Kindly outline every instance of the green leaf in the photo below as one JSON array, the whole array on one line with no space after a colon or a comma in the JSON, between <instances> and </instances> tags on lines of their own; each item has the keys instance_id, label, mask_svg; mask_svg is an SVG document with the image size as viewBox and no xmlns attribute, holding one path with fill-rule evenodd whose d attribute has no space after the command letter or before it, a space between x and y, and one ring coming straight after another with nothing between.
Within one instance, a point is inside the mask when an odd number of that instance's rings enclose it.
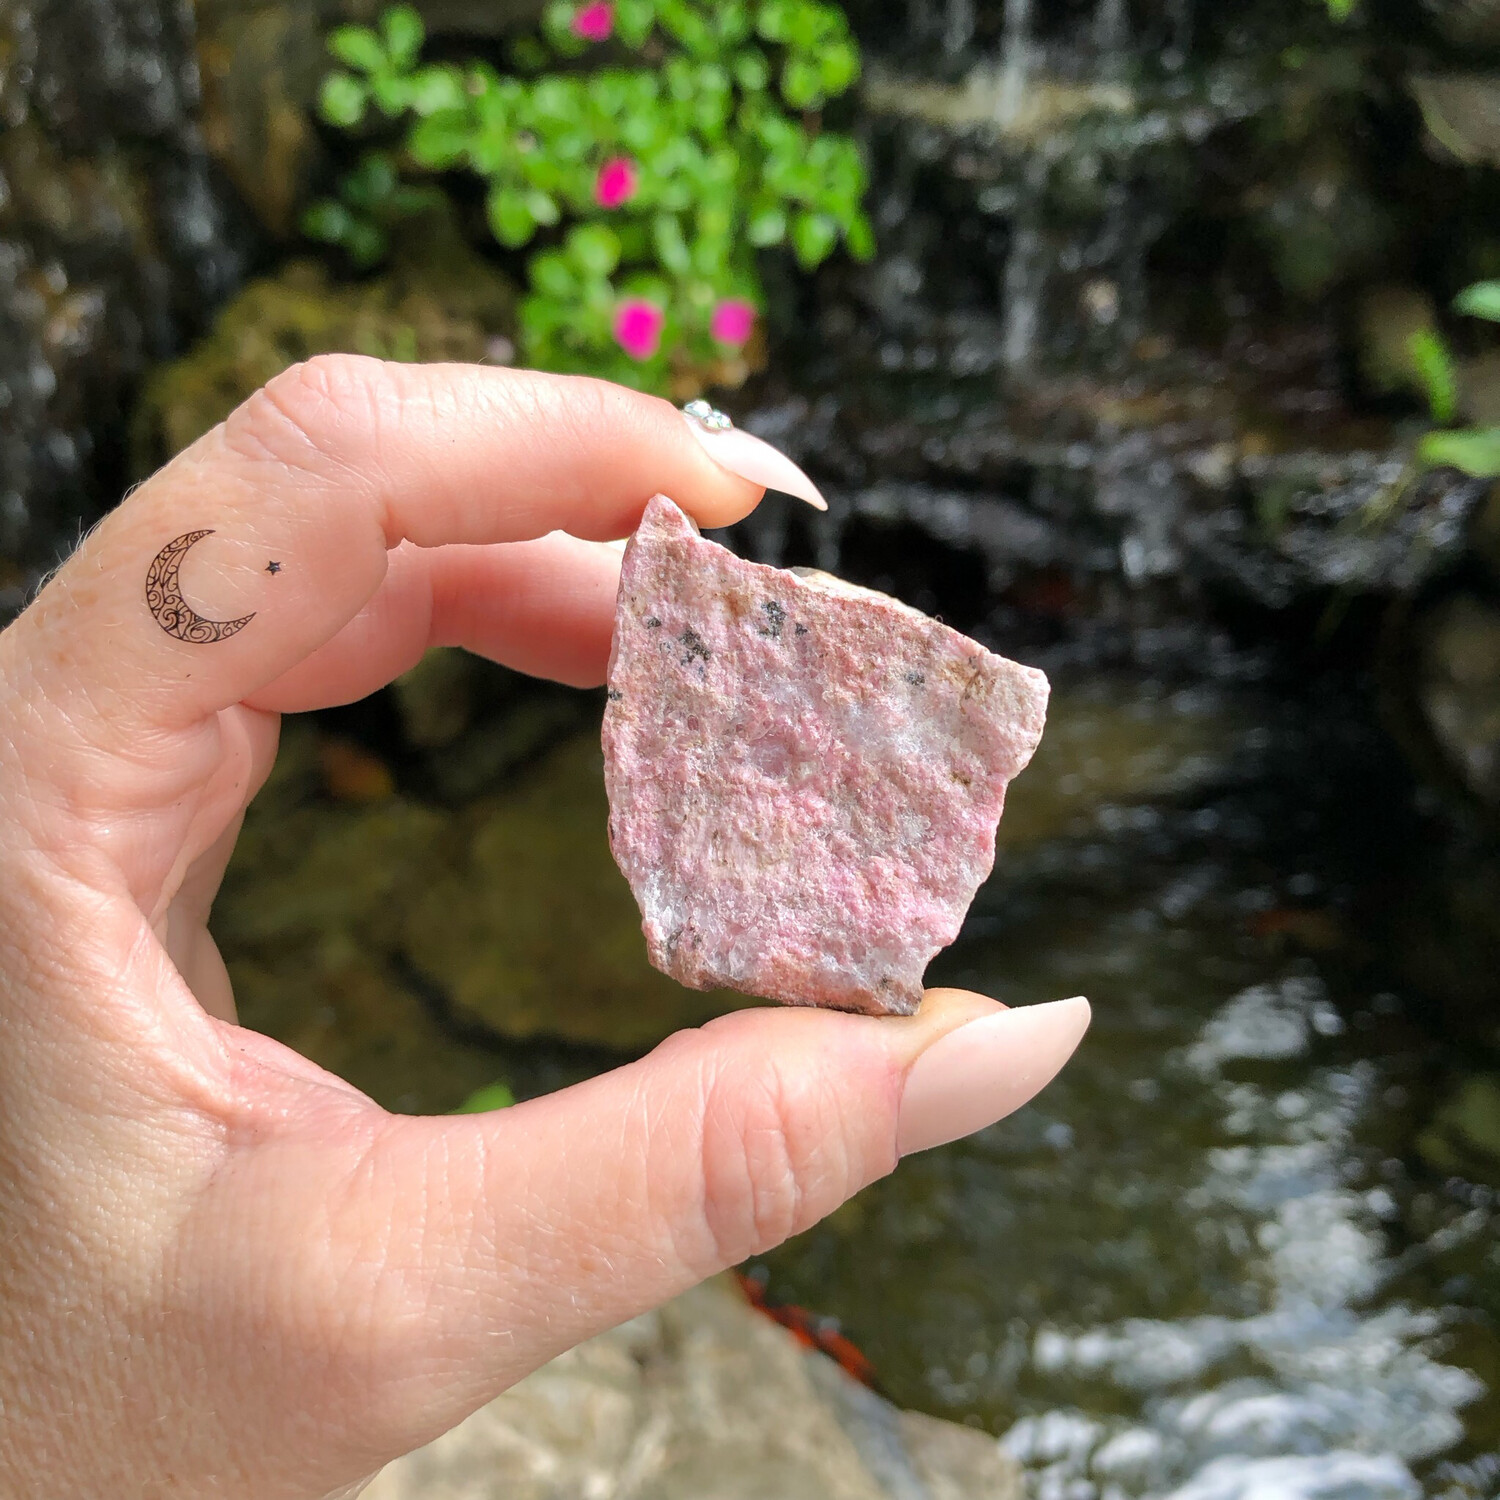
<instances>
[{"instance_id":1,"label":"green leaf","mask_svg":"<svg viewBox=\"0 0 1500 1500\"><path fill-rule=\"evenodd\" d=\"M527 243L535 232L536 220L522 193L503 187L495 187L488 195L486 205L488 223L497 240L511 248L517 248Z\"/></svg>"},{"instance_id":2,"label":"green leaf","mask_svg":"<svg viewBox=\"0 0 1500 1500\"><path fill-rule=\"evenodd\" d=\"M407 151L417 164L428 169L440 170L455 166L464 160L475 134L466 114L449 110L419 121L411 130L406 141Z\"/></svg>"},{"instance_id":3,"label":"green leaf","mask_svg":"<svg viewBox=\"0 0 1500 1500\"><path fill-rule=\"evenodd\" d=\"M342 244L347 237L354 218L343 204L331 199L323 199L312 204L303 214L300 223L301 230L308 238L331 244Z\"/></svg>"},{"instance_id":4,"label":"green leaf","mask_svg":"<svg viewBox=\"0 0 1500 1500\"><path fill-rule=\"evenodd\" d=\"M516 1101L511 1089L505 1082L497 1082L479 1089L473 1093L451 1113L456 1114L482 1113L512 1107Z\"/></svg>"},{"instance_id":5,"label":"green leaf","mask_svg":"<svg viewBox=\"0 0 1500 1500\"><path fill-rule=\"evenodd\" d=\"M362 269L370 268L385 258L388 250L387 236L375 225L363 220L353 220L343 242L347 252L356 266Z\"/></svg>"},{"instance_id":6,"label":"green leaf","mask_svg":"<svg viewBox=\"0 0 1500 1500\"><path fill-rule=\"evenodd\" d=\"M388 53L393 64L400 68L408 68L417 56L425 39L425 29L419 13L412 6L402 5L387 10L382 19L382 28Z\"/></svg>"},{"instance_id":7,"label":"green leaf","mask_svg":"<svg viewBox=\"0 0 1500 1500\"><path fill-rule=\"evenodd\" d=\"M1336 21L1341 23L1346 21L1352 17L1358 0L1327 0L1328 11L1331 18Z\"/></svg>"},{"instance_id":8,"label":"green leaf","mask_svg":"<svg viewBox=\"0 0 1500 1500\"><path fill-rule=\"evenodd\" d=\"M1454 307L1459 313L1500 323L1500 281L1492 280L1478 283L1466 289L1455 299Z\"/></svg>"},{"instance_id":9,"label":"green leaf","mask_svg":"<svg viewBox=\"0 0 1500 1500\"><path fill-rule=\"evenodd\" d=\"M1407 350L1415 371L1424 388L1433 419L1441 424L1451 422L1456 414L1458 403L1457 377L1451 353L1441 335L1433 329L1425 328L1413 333L1407 341Z\"/></svg>"},{"instance_id":10,"label":"green leaf","mask_svg":"<svg viewBox=\"0 0 1500 1500\"><path fill-rule=\"evenodd\" d=\"M806 269L811 270L821 263L834 248L838 237L838 224L828 215L813 213L799 213L792 224L792 243L799 262Z\"/></svg>"},{"instance_id":11,"label":"green leaf","mask_svg":"<svg viewBox=\"0 0 1500 1500\"><path fill-rule=\"evenodd\" d=\"M657 214L652 222L653 240L659 260L665 269L677 276L685 276L691 267L692 256L682 231L681 224L674 214Z\"/></svg>"},{"instance_id":12,"label":"green leaf","mask_svg":"<svg viewBox=\"0 0 1500 1500\"><path fill-rule=\"evenodd\" d=\"M318 97L318 113L327 123L343 128L348 128L358 124L364 116L369 96L367 86L349 73L332 72L323 80Z\"/></svg>"},{"instance_id":13,"label":"green leaf","mask_svg":"<svg viewBox=\"0 0 1500 1500\"><path fill-rule=\"evenodd\" d=\"M787 215L778 205L757 210L750 217L746 231L749 242L756 247L765 247L781 243L785 239L787 230Z\"/></svg>"},{"instance_id":14,"label":"green leaf","mask_svg":"<svg viewBox=\"0 0 1500 1500\"><path fill-rule=\"evenodd\" d=\"M512 61L518 70L524 72L537 72L546 67L550 59L544 46L533 37L522 37L515 42L511 49Z\"/></svg>"},{"instance_id":15,"label":"green leaf","mask_svg":"<svg viewBox=\"0 0 1500 1500\"><path fill-rule=\"evenodd\" d=\"M343 26L332 32L328 39L328 51L340 61L360 72L371 73L384 69L387 62L385 49L374 32L363 26Z\"/></svg>"},{"instance_id":16,"label":"green leaf","mask_svg":"<svg viewBox=\"0 0 1500 1500\"><path fill-rule=\"evenodd\" d=\"M873 228L867 216L858 211L851 219L846 227L846 242L850 253L856 261L867 262L875 256L876 244Z\"/></svg>"},{"instance_id":17,"label":"green leaf","mask_svg":"<svg viewBox=\"0 0 1500 1500\"><path fill-rule=\"evenodd\" d=\"M821 71L817 63L809 58L795 55L789 58L782 72L781 91L788 104L797 109L803 109L813 105L821 99L823 88Z\"/></svg>"},{"instance_id":18,"label":"green leaf","mask_svg":"<svg viewBox=\"0 0 1500 1500\"><path fill-rule=\"evenodd\" d=\"M1418 452L1420 460L1429 467L1451 466L1474 478L1487 479L1500 477L1500 426L1482 429L1429 433L1421 442Z\"/></svg>"},{"instance_id":19,"label":"green leaf","mask_svg":"<svg viewBox=\"0 0 1500 1500\"><path fill-rule=\"evenodd\" d=\"M650 0L616 0L614 17L615 21L615 33L623 45L632 49L639 49L647 39L656 21L656 7Z\"/></svg>"},{"instance_id":20,"label":"green leaf","mask_svg":"<svg viewBox=\"0 0 1500 1500\"><path fill-rule=\"evenodd\" d=\"M469 99L461 76L456 69L446 66L432 66L420 70L410 79L409 105L419 115L426 116L445 111L467 110Z\"/></svg>"},{"instance_id":21,"label":"green leaf","mask_svg":"<svg viewBox=\"0 0 1500 1500\"><path fill-rule=\"evenodd\" d=\"M758 93L765 90L770 80L770 66L763 53L757 50L749 50L739 54L734 60L733 66L735 78L741 88L749 93Z\"/></svg>"},{"instance_id":22,"label":"green leaf","mask_svg":"<svg viewBox=\"0 0 1500 1500\"><path fill-rule=\"evenodd\" d=\"M534 257L529 266L530 278L537 291L551 298L569 300L576 298L579 291L578 281L566 258L559 251L549 251Z\"/></svg>"},{"instance_id":23,"label":"green leaf","mask_svg":"<svg viewBox=\"0 0 1500 1500\"><path fill-rule=\"evenodd\" d=\"M375 102L388 117L394 117L402 113L408 106L411 95L411 80L407 75L393 72L383 72L371 76L370 91Z\"/></svg>"},{"instance_id":24,"label":"green leaf","mask_svg":"<svg viewBox=\"0 0 1500 1500\"><path fill-rule=\"evenodd\" d=\"M570 233L567 240L567 252L573 262L592 277L609 277L620 262L620 243L618 235L607 226L598 224L580 225Z\"/></svg>"},{"instance_id":25,"label":"green leaf","mask_svg":"<svg viewBox=\"0 0 1500 1500\"><path fill-rule=\"evenodd\" d=\"M386 212L393 217L407 217L441 207L444 201L442 190L432 185L403 185L394 190L386 201Z\"/></svg>"},{"instance_id":26,"label":"green leaf","mask_svg":"<svg viewBox=\"0 0 1500 1500\"><path fill-rule=\"evenodd\" d=\"M525 195L525 204L537 224L549 227L558 223L561 216L560 208L555 199L546 191L534 190Z\"/></svg>"},{"instance_id":27,"label":"green leaf","mask_svg":"<svg viewBox=\"0 0 1500 1500\"><path fill-rule=\"evenodd\" d=\"M757 32L768 41L783 42L789 40L793 13L797 7L792 0L763 0L757 11L755 23Z\"/></svg>"},{"instance_id":28,"label":"green leaf","mask_svg":"<svg viewBox=\"0 0 1500 1500\"><path fill-rule=\"evenodd\" d=\"M859 56L854 46L847 43L836 43L822 50L818 63L823 91L829 96L839 96L852 85L859 73Z\"/></svg>"},{"instance_id":29,"label":"green leaf","mask_svg":"<svg viewBox=\"0 0 1500 1500\"><path fill-rule=\"evenodd\" d=\"M340 186L341 195L347 203L358 209L371 209L383 203L397 187L398 177L393 163L384 152L367 152L361 159L355 171L346 176Z\"/></svg>"}]
</instances>

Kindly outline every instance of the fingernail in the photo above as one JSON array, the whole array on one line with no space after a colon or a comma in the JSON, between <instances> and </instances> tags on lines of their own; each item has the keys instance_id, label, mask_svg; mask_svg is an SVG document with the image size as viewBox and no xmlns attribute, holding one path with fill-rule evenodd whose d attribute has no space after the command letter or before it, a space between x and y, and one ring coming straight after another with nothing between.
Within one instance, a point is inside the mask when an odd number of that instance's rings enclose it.
<instances>
[{"instance_id":1,"label":"fingernail","mask_svg":"<svg viewBox=\"0 0 1500 1500\"><path fill-rule=\"evenodd\" d=\"M685 415L684 420L712 458L722 467L751 482L801 498L815 508L826 511L827 503L811 479L791 459L763 440L736 428L709 430L692 417Z\"/></svg>"},{"instance_id":2,"label":"fingernail","mask_svg":"<svg viewBox=\"0 0 1500 1500\"><path fill-rule=\"evenodd\" d=\"M918 1057L907 1073L898 1119L898 1153L903 1156L942 1145L989 1126L1024 1105L1052 1080L1074 1052L1087 1029L1091 1014L1088 1001L1081 997L997 1012L969 1023L942 1037Z\"/></svg>"}]
</instances>

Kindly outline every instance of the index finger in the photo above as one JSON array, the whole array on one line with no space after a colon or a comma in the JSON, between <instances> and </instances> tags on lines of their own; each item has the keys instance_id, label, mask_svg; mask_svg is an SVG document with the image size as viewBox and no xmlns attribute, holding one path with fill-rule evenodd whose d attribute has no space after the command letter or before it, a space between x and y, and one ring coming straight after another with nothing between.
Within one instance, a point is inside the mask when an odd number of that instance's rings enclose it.
<instances>
[{"instance_id":1,"label":"index finger","mask_svg":"<svg viewBox=\"0 0 1500 1500\"><path fill-rule=\"evenodd\" d=\"M668 493L704 525L725 525L752 510L763 490L716 464L669 403L601 381L475 366L393 364L356 356L319 356L280 375L139 489L101 524L0 642L0 670L21 663L71 718L91 722L95 744L138 729L180 729L239 702L275 679L338 632L380 587L389 550L404 540L423 546L532 539L561 528L589 540L627 535L654 492Z\"/></svg>"}]
</instances>

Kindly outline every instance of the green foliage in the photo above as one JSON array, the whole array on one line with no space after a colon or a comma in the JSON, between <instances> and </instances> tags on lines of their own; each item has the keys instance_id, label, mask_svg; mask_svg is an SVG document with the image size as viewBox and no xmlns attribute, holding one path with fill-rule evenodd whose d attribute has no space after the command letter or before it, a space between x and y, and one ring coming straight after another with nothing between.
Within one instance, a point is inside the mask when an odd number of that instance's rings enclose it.
<instances>
[{"instance_id":1,"label":"green foliage","mask_svg":"<svg viewBox=\"0 0 1500 1500\"><path fill-rule=\"evenodd\" d=\"M1500 427L1432 431L1425 435L1418 447L1418 460L1426 467L1450 466L1474 478L1500 479ZM1427 390L1430 410L1434 421L1445 425L1452 422L1458 413L1458 387L1452 355L1441 335L1430 329L1414 334L1408 347ZM1500 323L1500 281L1485 281L1466 288L1454 301L1457 312Z\"/></svg>"},{"instance_id":2,"label":"green foliage","mask_svg":"<svg viewBox=\"0 0 1500 1500\"><path fill-rule=\"evenodd\" d=\"M483 181L485 218L496 241L511 249L534 247L521 323L525 357L539 367L601 374L644 388L666 390L737 355L739 339L714 338L714 314L728 302L764 306L755 251L786 243L804 269L814 269L842 243L859 259L874 253L873 232L861 206L867 175L853 140L821 129L816 112L857 80L860 58L841 8L819 0L550 0L536 36L513 47L511 74L484 63L420 65L422 22L407 6L386 11L378 30L348 25L333 32L328 48L342 66L324 79L318 108L327 124L362 133L396 120L403 133L396 151L370 151L333 198L309 208L302 225L311 237L343 247L360 267L384 256L390 223L426 205L442 173L468 173ZM652 304L642 318L660 329L659 341L620 333L635 302Z\"/></svg>"},{"instance_id":3,"label":"green foliage","mask_svg":"<svg viewBox=\"0 0 1500 1500\"><path fill-rule=\"evenodd\" d=\"M1455 299L1454 306L1459 313L1494 322L1500 322L1500 281L1479 282L1468 288Z\"/></svg>"},{"instance_id":4,"label":"green foliage","mask_svg":"<svg viewBox=\"0 0 1500 1500\"><path fill-rule=\"evenodd\" d=\"M1407 347L1414 369L1424 388L1433 420L1445 424L1452 422L1457 413L1459 397L1457 379L1453 359L1446 342L1433 328L1423 328L1413 333L1407 342Z\"/></svg>"},{"instance_id":5,"label":"green foliage","mask_svg":"<svg viewBox=\"0 0 1500 1500\"><path fill-rule=\"evenodd\" d=\"M497 1082L481 1088L472 1094L451 1113L460 1114L489 1112L513 1106L516 1101L510 1087L505 1082Z\"/></svg>"},{"instance_id":6,"label":"green foliage","mask_svg":"<svg viewBox=\"0 0 1500 1500\"><path fill-rule=\"evenodd\" d=\"M1500 428L1491 427L1452 431L1435 431L1426 435L1419 446L1419 457L1424 465L1430 467L1449 466L1475 478L1500 478Z\"/></svg>"}]
</instances>

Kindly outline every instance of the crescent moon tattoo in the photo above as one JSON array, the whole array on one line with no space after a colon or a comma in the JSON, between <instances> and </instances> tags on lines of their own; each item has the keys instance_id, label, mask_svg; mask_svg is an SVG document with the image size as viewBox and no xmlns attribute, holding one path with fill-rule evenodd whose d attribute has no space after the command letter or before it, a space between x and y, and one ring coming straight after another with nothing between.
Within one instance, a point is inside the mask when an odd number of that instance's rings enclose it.
<instances>
[{"instance_id":1,"label":"crescent moon tattoo","mask_svg":"<svg viewBox=\"0 0 1500 1500\"><path fill-rule=\"evenodd\" d=\"M182 559L190 548L212 532L211 528L182 534L166 545L154 558L148 569L145 586L146 603L156 621L167 634L189 643L208 644L224 640L238 633L255 617L253 613L230 621L215 621L199 615L183 599L179 585L179 571Z\"/></svg>"}]
</instances>

